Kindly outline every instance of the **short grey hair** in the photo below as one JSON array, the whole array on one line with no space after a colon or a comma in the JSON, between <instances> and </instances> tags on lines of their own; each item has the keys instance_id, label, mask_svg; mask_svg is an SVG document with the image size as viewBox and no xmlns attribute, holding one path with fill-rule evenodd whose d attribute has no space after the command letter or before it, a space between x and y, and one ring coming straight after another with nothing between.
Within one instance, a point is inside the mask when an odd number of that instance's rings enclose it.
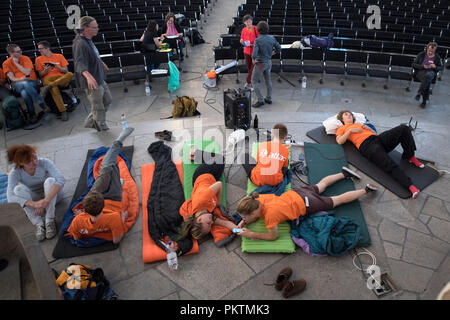
<instances>
[{"instance_id":1,"label":"short grey hair","mask_svg":"<svg viewBox=\"0 0 450 320\"><path fill-rule=\"evenodd\" d=\"M84 28L89 26L91 22L95 21L95 18L94 18L90 16L84 16L82 17L81 17L76 28L75 27L75 32L78 33L79 33L83 32Z\"/></svg>"}]
</instances>

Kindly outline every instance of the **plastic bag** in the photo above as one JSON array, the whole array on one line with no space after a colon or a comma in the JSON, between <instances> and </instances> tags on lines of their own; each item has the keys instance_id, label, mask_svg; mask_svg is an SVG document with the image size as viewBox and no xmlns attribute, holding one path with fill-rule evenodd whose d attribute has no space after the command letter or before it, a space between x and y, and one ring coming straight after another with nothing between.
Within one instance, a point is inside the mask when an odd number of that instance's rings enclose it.
<instances>
[{"instance_id":1,"label":"plastic bag","mask_svg":"<svg viewBox=\"0 0 450 320\"><path fill-rule=\"evenodd\" d=\"M178 90L180 86L179 77L180 72L179 71L175 64L171 61L169 61L169 67L170 75L168 83L168 89L170 93L172 93L177 90Z\"/></svg>"}]
</instances>

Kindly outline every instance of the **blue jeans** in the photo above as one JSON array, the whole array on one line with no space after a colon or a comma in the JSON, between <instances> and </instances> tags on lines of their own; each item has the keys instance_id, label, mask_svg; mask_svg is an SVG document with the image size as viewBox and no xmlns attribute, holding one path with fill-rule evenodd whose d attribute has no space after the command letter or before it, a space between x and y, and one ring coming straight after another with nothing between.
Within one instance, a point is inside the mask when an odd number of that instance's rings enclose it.
<instances>
[{"instance_id":1,"label":"blue jeans","mask_svg":"<svg viewBox=\"0 0 450 320\"><path fill-rule=\"evenodd\" d=\"M33 80L24 80L26 81L22 81L14 82L13 85L14 89L19 93L24 100L26 104L27 108L29 112L33 112L35 111L33 103L33 101L35 101L42 105L43 101L39 94L37 90L37 82Z\"/></svg>"}]
</instances>

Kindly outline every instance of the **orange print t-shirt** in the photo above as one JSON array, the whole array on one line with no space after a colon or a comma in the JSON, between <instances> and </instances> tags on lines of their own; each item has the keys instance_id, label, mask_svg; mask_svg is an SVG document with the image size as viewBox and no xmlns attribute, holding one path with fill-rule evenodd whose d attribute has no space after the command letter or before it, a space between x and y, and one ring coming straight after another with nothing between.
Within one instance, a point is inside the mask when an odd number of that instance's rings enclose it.
<instances>
[{"instance_id":1,"label":"orange print t-shirt","mask_svg":"<svg viewBox=\"0 0 450 320\"><path fill-rule=\"evenodd\" d=\"M0 80L6 80L6 76L5 73L4 73L2 68L0 68ZM0 86L3 86L1 83Z\"/></svg>"},{"instance_id":2,"label":"orange print t-shirt","mask_svg":"<svg viewBox=\"0 0 450 320\"><path fill-rule=\"evenodd\" d=\"M6 75L8 72L12 72L16 78L21 78L25 76L16 65L11 57L9 58L3 62L3 71ZM31 68L30 79L36 81L37 79L36 75L34 71L33 64L30 58L26 56L21 56L19 59L19 64L24 68Z\"/></svg>"},{"instance_id":3,"label":"orange print t-shirt","mask_svg":"<svg viewBox=\"0 0 450 320\"><path fill-rule=\"evenodd\" d=\"M38 71L43 71L44 69L44 64L47 63L51 63L60 67L65 67L69 64L68 63L64 56L60 54L56 54L54 53L49 57L45 56L41 56L37 57L35 61L36 69ZM53 76L61 76L65 74L59 70L55 67L54 67L45 75L43 79Z\"/></svg>"},{"instance_id":4,"label":"orange print t-shirt","mask_svg":"<svg viewBox=\"0 0 450 320\"><path fill-rule=\"evenodd\" d=\"M298 193L292 190L290 190L279 196L272 194L261 194L257 199L262 204L261 217L265 222L267 228L271 228L284 221L295 220L299 217L306 214L306 207L304 201Z\"/></svg>"},{"instance_id":5,"label":"orange print t-shirt","mask_svg":"<svg viewBox=\"0 0 450 320\"><path fill-rule=\"evenodd\" d=\"M349 130L353 128L360 128L363 130L361 133L352 133L349 135L347 140L351 141L359 150L360 145L370 136L375 135L377 134L372 131L373 130L362 128L363 124L359 123L352 123L354 124L350 124L344 125L338 128L336 132L336 136L339 136L344 134Z\"/></svg>"},{"instance_id":6,"label":"orange print t-shirt","mask_svg":"<svg viewBox=\"0 0 450 320\"><path fill-rule=\"evenodd\" d=\"M283 178L282 167L288 167L289 163L289 149L279 143L270 142L264 142L259 145L257 156L257 164L251 173L251 181L257 186L267 185L276 186L282 182Z\"/></svg>"},{"instance_id":7,"label":"orange print t-shirt","mask_svg":"<svg viewBox=\"0 0 450 320\"><path fill-rule=\"evenodd\" d=\"M121 202L109 200L105 200L105 206L103 210L103 213L99 220L94 223L90 220L90 216L85 212L78 214L73 220L67 232L73 237L80 238L90 238L92 237L99 238L111 241L115 238L124 234L125 230L121 215ZM82 203L81 203L72 209L75 210L82 208Z\"/></svg>"}]
</instances>

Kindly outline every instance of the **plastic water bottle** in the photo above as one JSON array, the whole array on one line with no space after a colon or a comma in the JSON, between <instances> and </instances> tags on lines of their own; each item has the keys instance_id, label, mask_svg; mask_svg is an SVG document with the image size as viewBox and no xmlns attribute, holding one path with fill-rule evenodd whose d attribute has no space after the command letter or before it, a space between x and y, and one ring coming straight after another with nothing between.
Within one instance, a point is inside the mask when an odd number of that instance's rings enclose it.
<instances>
[{"instance_id":1,"label":"plastic water bottle","mask_svg":"<svg viewBox=\"0 0 450 320\"><path fill-rule=\"evenodd\" d=\"M122 126L123 128L127 128L127 121L125 116L123 112L121 115L121 120Z\"/></svg>"},{"instance_id":2,"label":"plastic water bottle","mask_svg":"<svg viewBox=\"0 0 450 320\"><path fill-rule=\"evenodd\" d=\"M150 96L151 95L151 91L148 80L145 80L145 90L146 96Z\"/></svg>"},{"instance_id":3,"label":"plastic water bottle","mask_svg":"<svg viewBox=\"0 0 450 320\"><path fill-rule=\"evenodd\" d=\"M302 88L305 89L307 85L307 78L305 74L302 78Z\"/></svg>"},{"instance_id":4,"label":"plastic water bottle","mask_svg":"<svg viewBox=\"0 0 450 320\"><path fill-rule=\"evenodd\" d=\"M77 99L74 95L71 97L72 99L73 104L77 104Z\"/></svg>"},{"instance_id":5,"label":"plastic water bottle","mask_svg":"<svg viewBox=\"0 0 450 320\"><path fill-rule=\"evenodd\" d=\"M166 245L167 253L167 260L169 268L169 269L173 270L177 270L178 268L177 254L175 250L175 247L172 241L169 241L167 247Z\"/></svg>"}]
</instances>

